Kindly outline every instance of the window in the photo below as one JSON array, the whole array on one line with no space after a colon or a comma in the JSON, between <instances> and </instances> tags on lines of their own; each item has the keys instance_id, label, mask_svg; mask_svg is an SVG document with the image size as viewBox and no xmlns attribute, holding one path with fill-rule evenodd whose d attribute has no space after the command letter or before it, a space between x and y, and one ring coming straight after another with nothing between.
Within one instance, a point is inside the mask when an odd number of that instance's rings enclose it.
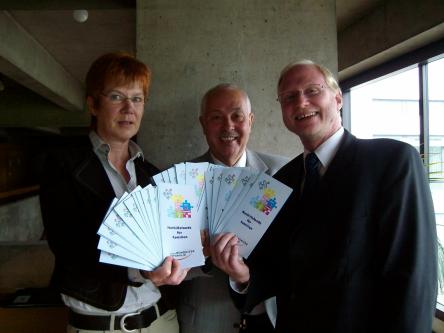
<instances>
[{"instance_id":1,"label":"window","mask_svg":"<svg viewBox=\"0 0 444 333\"><path fill-rule=\"evenodd\" d=\"M416 147L419 152L420 142L419 99L418 68L412 68L384 78L371 81L360 86L355 87L350 90L350 100L351 112L350 116L351 124L350 128L353 134L361 138L376 138L387 137L404 141Z\"/></svg>"},{"instance_id":2,"label":"window","mask_svg":"<svg viewBox=\"0 0 444 333\"><path fill-rule=\"evenodd\" d=\"M344 91L344 125L356 136L362 138L390 138L406 142L414 146L423 157L425 166L428 173L430 186L434 203L439 244L438 255L440 274L438 296L438 308L444 309L444 88L444 52L439 55L418 61L403 68L391 64L381 68L369 75L363 75L361 79L354 79L341 85ZM385 74L377 76L376 72Z\"/></svg>"}]
</instances>

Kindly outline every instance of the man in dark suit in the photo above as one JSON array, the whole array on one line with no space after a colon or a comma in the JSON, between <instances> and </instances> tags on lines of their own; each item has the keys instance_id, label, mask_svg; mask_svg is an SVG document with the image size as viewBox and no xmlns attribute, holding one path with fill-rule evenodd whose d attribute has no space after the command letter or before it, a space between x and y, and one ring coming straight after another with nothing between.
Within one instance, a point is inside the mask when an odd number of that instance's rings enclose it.
<instances>
[{"instance_id":1,"label":"man in dark suit","mask_svg":"<svg viewBox=\"0 0 444 333\"><path fill-rule=\"evenodd\" d=\"M248 167L272 175L287 162L287 158L253 151L246 148L254 119L249 98L245 91L231 84L221 84L212 88L204 95L201 105L200 122L210 149L203 155L191 161L194 162L209 162L225 166ZM219 333L238 332L239 330L236 326L240 326L241 332L256 332L259 325L261 332L272 332L273 328L265 310L265 305L261 303L249 315L244 314L241 322L239 311L231 301L226 283L226 274L214 267L207 274L203 274L200 268L191 270L189 276L194 278L186 281L180 286L181 294L178 310L181 333ZM274 300L268 300L266 305L272 309Z\"/></svg>"},{"instance_id":2,"label":"man in dark suit","mask_svg":"<svg viewBox=\"0 0 444 333\"><path fill-rule=\"evenodd\" d=\"M302 332L359 333L363 332L418 333L429 333L434 315L437 283L436 230L432 199L422 163L417 151L408 144L388 139L360 140L341 127L342 93L329 69L309 61L302 61L288 66L282 71L278 84L278 99L281 105L284 123L289 130L298 135L304 147L304 152L286 165L275 175L277 179L293 188L293 193L247 263L238 258L237 238L232 233L217 236L211 248L213 263L230 275L232 288L238 292L238 298L247 310L263 299L276 294L277 301L277 332Z\"/></svg>"}]
</instances>

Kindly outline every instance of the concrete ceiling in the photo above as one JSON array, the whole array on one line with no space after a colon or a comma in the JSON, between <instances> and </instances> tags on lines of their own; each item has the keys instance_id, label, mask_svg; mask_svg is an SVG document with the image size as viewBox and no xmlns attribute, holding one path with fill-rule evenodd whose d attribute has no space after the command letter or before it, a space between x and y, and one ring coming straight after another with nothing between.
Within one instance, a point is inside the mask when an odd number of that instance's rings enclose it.
<instances>
[{"instance_id":1,"label":"concrete ceiling","mask_svg":"<svg viewBox=\"0 0 444 333\"><path fill-rule=\"evenodd\" d=\"M76 22L73 18L73 10L16 10L10 11L11 16L26 30L31 33L40 44L78 80L83 81L87 70L92 61L99 55L112 51L123 50L133 53L135 52L136 32L136 12L134 8L125 8L121 9L88 9L88 20L83 23Z\"/></svg>"},{"instance_id":2,"label":"concrete ceiling","mask_svg":"<svg viewBox=\"0 0 444 333\"><path fill-rule=\"evenodd\" d=\"M336 8L337 28L338 32L342 31L345 28L351 24L359 20L366 15L385 2L385 0L336 0Z\"/></svg>"},{"instance_id":3,"label":"concrete ceiling","mask_svg":"<svg viewBox=\"0 0 444 333\"><path fill-rule=\"evenodd\" d=\"M83 81L88 67L97 56L110 51L123 50L134 53L136 41L136 0L83 0L7 1L1 0L0 5L0 39L0 73L13 80L4 79L4 84L9 85L16 81L66 109L81 110L83 101ZM337 14L337 26L340 31L367 14L385 0L336 0ZM82 24L73 20L73 9L88 9L88 20ZM48 68L35 68L36 58L43 59ZM21 55L23 61L17 61L17 54Z\"/></svg>"}]
</instances>

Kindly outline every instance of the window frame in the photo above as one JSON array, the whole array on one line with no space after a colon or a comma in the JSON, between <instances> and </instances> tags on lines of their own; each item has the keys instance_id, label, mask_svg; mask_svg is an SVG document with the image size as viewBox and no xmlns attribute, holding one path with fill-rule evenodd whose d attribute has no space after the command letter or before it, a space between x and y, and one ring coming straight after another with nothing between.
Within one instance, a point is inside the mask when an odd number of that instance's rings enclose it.
<instances>
[{"instance_id":1,"label":"window frame","mask_svg":"<svg viewBox=\"0 0 444 333\"><path fill-rule=\"evenodd\" d=\"M339 81L343 94L343 105L342 112L343 126L349 130L351 129L351 101L350 92L351 88L359 85L388 75L392 75L398 71L414 67L418 68L419 78L419 99L420 153L424 158L424 164L428 170L429 136L429 126L428 92L427 85L428 63L444 57L444 38L437 41L400 56L356 75L345 80ZM444 304L436 302L436 317L444 321Z\"/></svg>"}]
</instances>

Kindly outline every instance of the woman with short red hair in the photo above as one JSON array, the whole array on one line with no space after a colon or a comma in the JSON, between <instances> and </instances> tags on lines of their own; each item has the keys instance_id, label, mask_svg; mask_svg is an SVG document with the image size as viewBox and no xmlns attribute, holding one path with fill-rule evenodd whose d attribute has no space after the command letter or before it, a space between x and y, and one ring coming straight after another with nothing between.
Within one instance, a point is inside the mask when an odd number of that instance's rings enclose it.
<instances>
[{"instance_id":1,"label":"woman with short red hair","mask_svg":"<svg viewBox=\"0 0 444 333\"><path fill-rule=\"evenodd\" d=\"M113 199L133 190L137 185L146 186L151 182L151 177L160 170L145 160L141 148L131 139L137 134L143 114L151 80L151 72L145 64L126 53L109 53L98 58L91 66L86 77L86 102L91 118L91 128L87 147L68 147L49 155L41 187L41 207L49 245L55 256L55 266L51 284L60 291L63 301L69 308L69 319L68 332L123 331L166 333L179 331L175 310L165 303L166 295L161 295L159 286L180 284L188 270L181 269L178 261L170 257L166 258L162 266L152 272L99 263L98 236L97 231Z\"/></svg>"}]
</instances>

